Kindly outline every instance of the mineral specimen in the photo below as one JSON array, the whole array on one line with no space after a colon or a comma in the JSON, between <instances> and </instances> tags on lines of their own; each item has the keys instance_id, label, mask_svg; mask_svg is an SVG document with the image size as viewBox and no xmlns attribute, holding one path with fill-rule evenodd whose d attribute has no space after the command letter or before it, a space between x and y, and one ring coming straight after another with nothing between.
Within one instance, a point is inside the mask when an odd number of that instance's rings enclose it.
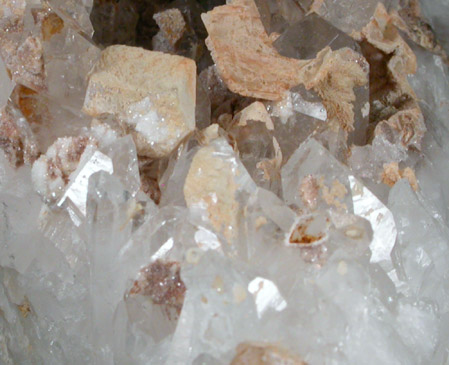
<instances>
[{"instance_id":1,"label":"mineral specimen","mask_svg":"<svg viewBox=\"0 0 449 365\"><path fill-rule=\"evenodd\" d=\"M143 156L156 157L163 157L167 155L178 145L181 140L195 129L195 108L196 88L195 65L193 61L177 56L172 56L157 52L152 52L137 48L122 46L111 46L102 52L101 59L94 67L89 77L89 84L83 109L88 114L95 117L99 117L110 114L117 117L126 133L131 133L135 140L139 154Z\"/></svg>"},{"instance_id":2,"label":"mineral specimen","mask_svg":"<svg viewBox=\"0 0 449 365\"><path fill-rule=\"evenodd\" d=\"M339 0L0 0L0 364L164 364L219 365L390 364L449 364L449 147L449 72L447 52L447 0Z\"/></svg>"}]
</instances>

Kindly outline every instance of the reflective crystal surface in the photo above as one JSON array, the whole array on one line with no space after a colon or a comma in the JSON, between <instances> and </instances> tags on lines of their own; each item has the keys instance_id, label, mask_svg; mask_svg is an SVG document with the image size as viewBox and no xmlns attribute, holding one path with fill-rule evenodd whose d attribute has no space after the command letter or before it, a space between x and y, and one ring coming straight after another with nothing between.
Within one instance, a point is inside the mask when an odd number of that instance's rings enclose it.
<instances>
[{"instance_id":1,"label":"reflective crystal surface","mask_svg":"<svg viewBox=\"0 0 449 365\"><path fill-rule=\"evenodd\" d=\"M447 1L277 0L0 0L0 364L164 364L168 365L449 364L449 72L447 60Z\"/></svg>"}]
</instances>

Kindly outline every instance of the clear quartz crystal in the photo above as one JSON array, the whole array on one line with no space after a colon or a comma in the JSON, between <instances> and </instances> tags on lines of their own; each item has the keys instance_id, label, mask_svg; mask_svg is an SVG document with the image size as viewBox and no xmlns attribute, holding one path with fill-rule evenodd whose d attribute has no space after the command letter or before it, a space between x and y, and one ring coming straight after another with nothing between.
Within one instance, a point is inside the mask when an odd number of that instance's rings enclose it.
<instances>
[{"instance_id":1,"label":"clear quartz crystal","mask_svg":"<svg viewBox=\"0 0 449 365\"><path fill-rule=\"evenodd\" d=\"M359 1L355 2L351 0L342 0L338 1L328 0L315 0L311 8L317 7L317 13L336 27L349 34L353 31L358 31L367 24L372 16L379 1L375 0ZM381 2L388 6L391 2L391 0L382 0Z\"/></svg>"},{"instance_id":2,"label":"clear quartz crystal","mask_svg":"<svg viewBox=\"0 0 449 365\"><path fill-rule=\"evenodd\" d=\"M370 246L372 252L370 261L374 263L384 261L391 262L390 254L396 241L397 232L393 216L386 206L354 176L350 170L335 159L329 152L312 138L300 146L287 163L282 170L283 190L285 200L290 204L294 204L303 209L316 209L320 207L339 213L350 213L366 219L370 222L374 234ZM345 231L350 236L357 235L356 231Z\"/></svg>"},{"instance_id":3,"label":"clear quartz crystal","mask_svg":"<svg viewBox=\"0 0 449 365\"><path fill-rule=\"evenodd\" d=\"M360 54L361 52L360 45L351 37L318 15L313 13L308 15L301 20L287 28L276 40L273 44L280 54L284 56L299 59L313 59L324 47L330 47L333 51L344 48L349 48ZM353 104L354 116L354 131L349 134L349 144L363 145L366 144L370 105L369 100L369 89L367 85L356 88L354 91L356 97ZM324 120L319 111L311 114L308 108L298 108L297 105L301 105L297 98L297 92L292 94L292 102L295 107L295 110L316 118ZM303 95L312 93L303 89L300 93L302 99L308 100ZM298 86L292 90L301 90ZM303 106L307 106L306 102ZM307 124L303 122L300 124Z\"/></svg>"},{"instance_id":4,"label":"clear quartz crystal","mask_svg":"<svg viewBox=\"0 0 449 365\"><path fill-rule=\"evenodd\" d=\"M176 0L168 5L162 0L121 1L63 0L0 0L0 222L0 364L234 364L447 364L449 336L449 182L448 65L441 48L421 48L407 38L411 34L425 41L433 28L442 45L447 44L446 0L421 1L423 19L419 20L415 1L382 1L391 15L378 8L377 17L362 35L351 32L367 24L378 2L349 0ZM414 59L393 28L402 24L394 10L399 5L414 16L415 26L400 33L416 56L418 70L414 73ZM235 82L254 97L271 84L269 99L241 96L227 88ZM366 85L359 87L367 76L372 94L395 100L377 111ZM356 55L361 46L372 67ZM303 72L305 85L290 85ZM378 72L388 83L375 83ZM370 55L368 43L380 49ZM413 113L401 113L411 105ZM109 44L127 44L105 49ZM412 138L412 144L398 138ZM208 24L209 35L200 17Z\"/></svg>"},{"instance_id":5,"label":"clear quartz crystal","mask_svg":"<svg viewBox=\"0 0 449 365\"><path fill-rule=\"evenodd\" d=\"M360 47L355 40L318 15L312 13L289 27L275 40L274 45L279 52L285 56L300 59L310 59L315 58L317 53L328 45L333 51L344 47L348 47L360 53Z\"/></svg>"},{"instance_id":6,"label":"clear quartz crystal","mask_svg":"<svg viewBox=\"0 0 449 365\"><path fill-rule=\"evenodd\" d=\"M0 58L0 85L2 85L2 87L0 97L0 108L3 108L6 104L14 87L14 85L13 81L9 78L5 64L1 57Z\"/></svg>"}]
</instances>

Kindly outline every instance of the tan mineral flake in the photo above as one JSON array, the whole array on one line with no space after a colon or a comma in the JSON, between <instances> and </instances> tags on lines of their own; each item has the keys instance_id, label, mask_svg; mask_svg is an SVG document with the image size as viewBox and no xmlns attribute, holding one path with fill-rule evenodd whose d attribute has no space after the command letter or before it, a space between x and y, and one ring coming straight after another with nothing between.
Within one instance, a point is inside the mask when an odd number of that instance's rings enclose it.
<instances>
[{"instance_id":1,"label":"tan mineral flake","mask_svg":"<svg viewBox=\"0 0 449 365\"><path fill-rule=\"evenodd\" d=\"M175 46L176 42L181 38L183 34L186 29L186 23L180 10L175 8L176 9L169 9L155 14L153 17L160 29L165 39L169 42L171 46Z\"/></svg>"},{"instance_id":2,"label":"tan mineral flake","mask_svg":"<svg viewBox=\"0 0 449 365\"><path fill-rule=\"evenodd\" d=\"M382 174L382 182L388 186L392 187L400 180L404 178L407 179L411 186L414 191L418 191L419 187L417 179L414 171L409 167L407 167L403 170L400 169L398 163L393 162L388 164L384 164L384 170Z\"/></svg>"},{"instance_id":3,"label":"tan mineral flake","mask_svg":"<svg viewBox=\"0 0 449 365\"><path fill-rule=\"evenodd\" d=\"M103 51L100 59L92 70L88 80L88 87L84 104L83 111L89 115L96 117L101 117L110 113L118 118L125 131L133 135L139 155L157 158L166 156L189 134L195 129L196 75L196 66L194 61L183 57L145 50L141 48L125 46L110 46Z\"/></svg>"},{"instance_id":4,"label":"tan mineral flake","mask_svg":"<svg viewBox=\"0 0 449 365\"><path fill-rule=\"evenodd\" d=\"M304 85L308 89L313 89L322 99L323 104L326 108L328 121L331 125L339 126L344 130L348 132L354 130L354 116L353 103L356 99L354 88L365 85L368 81L368 77L369 65L363 56L348 48L343 48L333 52L330 48L327 47L318 53L316 59L312 60L307 67L302 70L302 77Z\"/></svg>"},{"instance_id":5,"label":"tan mineral flake","mask_svg":"<svg viewBox=\"0 0 449 365\"><path fill-rule=\"evenodd\" d=\"M16 109L12 103L8 103L6 106L0 109L0 149L2 149L12 166L18 167L24 164L32 164L39 154L37 143L34 135L29 125L19 110Z\"/></svg>"},{"instance_id":6,"label":"tan mineral flake","mask_svg":"<svg viewBox=\"0 0 449 365\"><path fill-rule=\"evenodd\" d=\"M238 126L246 126L248 121L259 121L265 124L268 130L274 130L274 126L272 121L263 103L256 101L245 108L233 118L237 123Z\"/></svg>"},{"instance_id":7,"label":"tan mineral flake","mask_svg":"<svg viewBox=\"0 0 449 365\"><path fill-rule=\"evenodd\" d=\"M42 57L43 47L41 39L36 36L28 36L19 46L10 40L0 41L1 49L1 53L7 67L11 75L13 80L17 83L25 85L37 91L41 91L45 90L45 81L44 62Z\"/></svg>"},{"instance_id":8,"label":"tan mineral flake","mask_svg":"<svg viewBox=\"0 0 449 365\"><path fill-rule=\"evenodd\" d=\"M208 145L211 141L215 139L220 137L220 128L218 124L211 124L211 125L206 128L205 128L197 133L197 138L200 144L204 146Z\"/></svg>"},{"instance_id":9,"label":"tan mineral flake","mask_svg":"<svg viewBox=\"0 0 449 365\"><path fill-rule=\"evenodd\" d=\"M417 103L417 97L408 81L408 75L416 73L417 63L416 57L411 49L400 35L397 28L398 16L390 15L382 4L378 4L374 15L370 22L365 26L359 34L353 34L361 42L363 53L370 63L370 94L371 108L370 123L376 124L375 135L384 134L387 139L395 138L394 142L402 143L405 147L413 146L419 149L421 140L426 130L422 113Z\"/></svg>"},{"instance_id":10,"label":"tan mineral flake","mask_svg":"<svg viewBox=\"0 0 449 365\"><path fill-rule=\"evenodd\" d=\"M402 0L398 10L393 10L391 14L395 25L402 31L406 33L409 38L422 47L430 51L439 55L448 62L448 57L436 38L430 25L423 19L419 2L419 0Z\"/></svg>"},{"instance_id":11,"label":"tan mineral flake","mask_svg":"<svg viewBox=\"0 0 449 365\"><path fill-rule=\"evenodd\" d=\"M288 352L287 350L277 345L265 343L249 342L245 342L238 345L236 349L236 354L230 365L306 365L306 363L297 356Z\"/></svg>"},{"instance_id":12,"label":"tan mineral flake","mask_svg":"<svg viewBox=\"0 0 449 365\"><path fill-rule=\"evenodd\" d=\"M288 58L281 56L273 46L260 18L257 8L253 0L235 1L228 5L215 7L212 11L202 14L202 18L208 32L209 36L206 40L206 44L210 51L217 67L219 74L230 90L241 95L269 100L281 100L286 91L300 83L301 79L300 70L307 62Z\"/></svg>"},{"instance_id":13,"label":"tan mineral flake","mask_svg":"<svg viewBox=\"0 0 449 365\"><path fill-rule=\"evenodd\" d=\"M403 110L398 111L387 120L382 121L377 124L375 131L375 135L379 135L383 134L393 142L402 144L404 147L408 147L412 146L418 149L421 149L421 141L425 134L426 128L423 115L417 103L413 101L409 103L409 106Z\"/></svg>"},{"instance_id":14,"label":"tan mineral flake","mask_svg":"<svg viewBox=\"0 0 449 365\"><path fill-rule=\"evenodd\" d=\"M195 154L186 178L183 190L185 199L188 207L191 208L199 206L207 210L209 220L216 230L222 233L228 241L231 241L235 234L235 228L237 224L239 205L236 199L237 186L235 182L234 168L231 162L227 161L219 156L213 146L204 146Z\"/></svg>"},{"instance_id":15,"label":"tan mineral flake","mask_svg":"<svg viewBox=\"0 0 449 365\"><path fill-rule=\"evenodd\" d=\"M43 54L43 41L48 34L49 26L48 22L44 24L41 19L33 19L42 30L41 34L24 33L25 1L2 0L0 3L0 53L12 78L16 83L24 85L37 91L43 91L46 89L45 82L45 76ZM47 11L48 14L55 14L50 11Z\"/></svg>"}]
</instances>

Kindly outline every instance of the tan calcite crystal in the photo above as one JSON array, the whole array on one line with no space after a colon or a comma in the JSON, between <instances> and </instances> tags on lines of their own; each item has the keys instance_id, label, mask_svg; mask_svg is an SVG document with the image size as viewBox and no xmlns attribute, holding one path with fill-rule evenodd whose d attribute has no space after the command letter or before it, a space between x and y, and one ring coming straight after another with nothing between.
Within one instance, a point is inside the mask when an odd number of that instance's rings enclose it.
<instances>
[{"instance_id":1,"label":"tan calcite crystal","mask_svg":"<svg viewBox=\"0 0 449 365\"><path fill-rule=\"evenodd\" d=\"M334 52L328 47L324 49L312 60L297 60L281 56L273 46L272 41L266 33L253 0L239 0L227 5L215 8L202 16L209 34L206 44L211 51L219 73L221 77L231 91L247 96L270 100L281 100L289 89L303 83L307 89L312 89L319 94L327 111L330 126L340 127L346 131L353 131L354 113L352 104L355 100L354 88L365 85L368 81L368 75L369 65L361 55L348 48L344 48Z\"/></svg>"},{"instance_id":2,"label":"tan calcite crystal","mask_svg":"<svg viewBox=\"0 0 449 365\"><path fill-rule=\"evenodd\" d=\"M61 30L63 26L62 20L53 12L49 8L33 9L32 13L34 24L42 32L30 33L26 33L24 27L25 10L26 2L22 1L2 0L0 3L0 53L10 73L12 78L16 83L24 85L32 89L41 92L46 90L45 79L45 74L43 54L43 42Z\"/></svg>"},{"instance_id":3,"label":"tan calcite crystal","mask_svg":"<svg viewBox=\"0 0 449 365\"><path fill-rule=\"evenodd\" d=\"M46 90L44 80L45 76L44 71L44 64L42 56L43 48L42 42L39 37L33 36L29 36L19 45L9 40L0 40L0 44L1 54L10 73L13 80L17 83L25 85L35 90L40 91Z\"/></svg>"},{"instance_id":4,"label":"tan calcite crystal","mask_svg":"<svg viewBox=\"0 0 449 365\"><path fill-rule=\"evenodd\" d=\"M187 176L185 182L183 190L186 203L189 208L201 207L207 210L209 220L214 228L218 231L222 233L229 242L234 238L238 215L239 205L236 199L237 186L235 182L235 169L231 162L224 159L217 155L216 151L213 146L204 146L195 155L193 159Z\"/></svg>"},{"instance_id":5,"label":"tan calcite crystal","mask_svg":"<svg viewBox=\"0 0 449 365\"><path fill-rule=\"evenodd\" d=\"M92 150L97 148L98 143L94 138L90 138L86 136L79 136L75 137L68 137L58 138L49 148L45 154L40 156L40 158L34 162L32 169L32 177L33 183L37 191L47 203L55 203L62 195L66 186L70 183L71 175L77 168L82 158L83 154L87 153Z\"/></svg>"},{"instance_id":6,"label":"tan calcite crystal","mask_svg":"<svg viewBox=\"0 0 449 365\"><path fill-rule=\"evenodd\" d=\"M174 46L181 37L186 29L186 23L184 19L182 14L179 9L173 8L175 9L169 9L155 14L153 17L160 29L165 39L169 42L171 46Z\"/></svg>"},{"instance_id":7,"label":"tan calcite crystal","mask_svg":"<svg viewBox=\"0 0 449 365\"><path fill-rule=\"evenodd\" d=\"M263 103L256 101L245 108L239 113L234 117L234 120L238 126L246 126L248 121L257 121L261 122L265 124L268 130L273 130L274 126L272 121Z\"/></svg>"},{"instance_id":8,"label":"tan calcite crystal","mask_svg":"<svg viewBox=\"0 0 449 365\"><path fill-rule=\"evenodd\" d=\"M400 6L398 10L393 10L391 13L394 23L399 29L407 34L407 36L422 47L430 51L439 55L448 63L448 57L436 38L430 25L426 22L422 16L419 0L406 0L401 2Z\"/></svg>"},{"instance_id":9,"label":"tan calcite crystal","mask_svg":"<svg viewBox=\"0 0 449 365\"><path fill-rule=\"evenodd\" d=\"M368 81L369 65L363 56L348 48L343 48L333 52L328 46L318 53L316 58L309 63L307 67L302 70L302 77L304 85L308 89L313 89L322 99L323 104L326 108L328 121L331 125L339 126L344 130L348 132L354 130L354 116L353 103L356 99L354 88L365 85Z\"/></svg>"},{"instance_id":10,"label":"tan calcite crystal","mask_svg":"<svg viewBox=\"0 0 449 365\"><path fill-rule=\"evenodd\" d=\"M28 123L21 113L10 102L6 106L0 109L0 149L2 149L12 166L18 167L24 164L31 164L38 157L39 153L37 143L34 135Z\"/></svg>"},{"instance_id":11,"label":"tan calcite crystal","mask_svg":"<svg viewBox=\"0 0 449 365\"><path fill-rule=\"evenodd\" d=\"M235 115L229 128L229 132L232 138L235 140L237 147L246 145L248 141L254 138L254 134L257 133L257 129L254 129L247 123L252 122L262 123L266 131L274 131L274 124L263 103L256 101L245 108ZM282 153L278 142L273 135L272 140L274 151L275 152L273 158L265 158L256 163L256 167L261 171L265 181L272 181L280 178L280 170L282 162ZM248 150L244 151L240 151L240 153L248 153Z\"/></svg>"},{"instance_id":12,"label":"tan calcite crystal","mask_svg":"<svg viewBox=\"0 0 449 365\"><path fill-rule=\"evenodd\" d=\"M400 35L394 23L394 19L387 12L383 4L379 3L372 19L362 30L359 35L354 35L358 40L367 42L385 54L390 55L387 67L393 82L397 83L396 87L401 94L406 94L414 98L415 94L408 81L407 75L416 73L417 65L416 57L411 49Z\"/></svg>"},{"instance_id":13,"label":"tan calcite crystal","mask_svg":"<svg viewBox=\"0 0 449 365\"><path fill-rule=\"evenodd\" d=\"M178 145L180 141L195 129L196 75L196 66L194 61L183 57L145 50L140 48L125 46L111 46L103 51L100 59L93 69L89 77L87 91L83 111L89 115L96 117L111 114L118 118L124 130L133 135L139 155L157 158L166 156Z\"/></svg>"},{"instance_id":14,"label":"tan calcite crystal","mask_svg":"<svg viewBox=\"0 0 449 365\"><path fill-rule=\"evenodd\" d=\"M211 125L206 128L205 128L197 133L197 138L200 145L204 146L208 145L211 141L217 138L219 138L220 134L220 128L218 124L211 124Z\"/></svg>"},{"instance_id":15,"label":"tan calcite crystal","mask_svg":"<svg viewBox=\"0 0 449 365\"><path fill-rule=\"evenodd\" d=\"M281 99L286 91L300 83L301 79L300 70L307 62L283 57L277 52L265 30L256 6L252 0L233 1L231 4L217 7L207 13L201 15L209 35L206 40L206 44L210 51L217 67L219 74L230 90L241 95L269 100L276 100Z\"/></svg>"},{"instance_id":16,"label":"tan calcite crystal","mask_svg":"<svg viewBox=\"0 0 449 365\"><path fill-rule=\"evenodd\" d=\"M306 365L306 363L297 356L290 353L286 350L279 346L265 343L245 342L238 345L236 349L236 354L231 363L231 365L274 365L278 364L287 365Z\"/></svg>"},{"instance_id":17,"label":"tan calcite crystal","mask_svg":"<svg viewBox=\"0 0 449 365\"><path fill-rule=\"evenodd\" d=\"M407 179L411 186L414 191L418 191L419 187L417 179L414 171L409 167L404 168L406 169L401 170L398 163L392 162L384 165L384 170L382 174L382 182L388 186L392 187L400 180L404 178Z\"/></svg>"},{"instance_id":18,"label":"tan calcite crystal","mask_svg":"<svg viewBox=\"0 0 449 365\"><path fill-rule=\"evenodd\" d=\"M424 118L420 109L416 102L412 102L410 107L406 108L403 110L398 111L388 119L378 123L375 130L375 135L385 135L392 143L398 143L407 148L411 146L415 147L417 149L421 149L421 141L424 136L427 129L425 125Z\"/></svg>"},{"instance_id":19,"label":"tan calcite crystal","mask_svg":"<svg viewBox=\"0 0 449 365\"><path fill-rule=\"evenodd\" d=\"M421 140L426 130L422 114L416 101L417 97L409 83L407 78L409 74L414 74L417 69L416 57L411 49L401 37L396 26L397 18L390 16L383 5L379 4L371 21L364 27L360 33L354 35L361 43L364 54L370 63L371 70L370 75L371 123L377 124L375 134L385 134L385 123L392 128L396 134L400 135L400 141L407 147L411 145L419 149ZM387 135L387 139L392 137Z\"/></svg>"}]
</instances>

